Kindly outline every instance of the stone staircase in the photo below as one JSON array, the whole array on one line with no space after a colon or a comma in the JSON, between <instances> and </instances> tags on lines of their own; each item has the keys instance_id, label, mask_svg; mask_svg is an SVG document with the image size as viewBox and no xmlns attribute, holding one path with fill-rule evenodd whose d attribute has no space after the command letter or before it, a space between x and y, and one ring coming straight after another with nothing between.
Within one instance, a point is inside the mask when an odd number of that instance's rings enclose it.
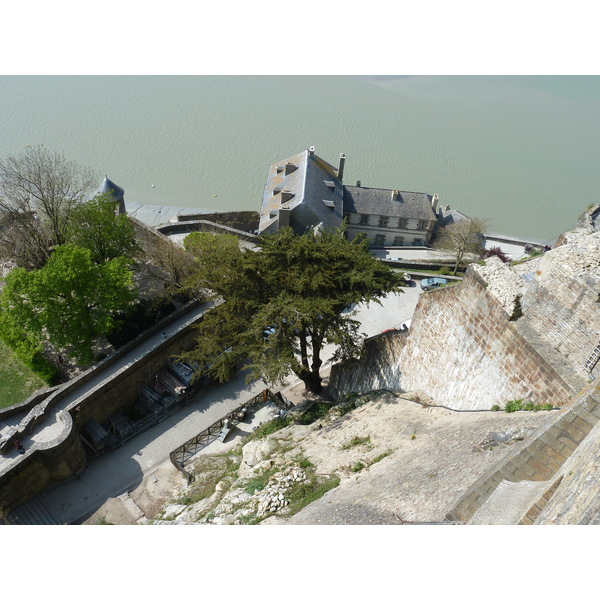
<instances>
[{"instance_id":1,"label":"stone staircase","mask_svg":"<svg viewBox=\"0 0 600 600\"><path fill-rule=\"evenodd\" d=\"M14 525L56 525L61 524L53 516L47 508L43 500L40 496L36 496L19 505L9 513L9 518Z\"/></svg>"}]
</instances>

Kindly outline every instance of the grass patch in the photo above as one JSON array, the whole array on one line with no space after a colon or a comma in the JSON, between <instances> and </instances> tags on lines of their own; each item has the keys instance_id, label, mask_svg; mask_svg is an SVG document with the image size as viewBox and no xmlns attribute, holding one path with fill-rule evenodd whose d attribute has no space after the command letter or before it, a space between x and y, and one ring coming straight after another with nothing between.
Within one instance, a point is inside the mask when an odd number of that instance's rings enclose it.
<instances>
[{"instance_id":1,"label":"grass patch","mask_svg":"<svg viewBox=\"0 0 600 600\"><path fill-rule=\"evenodd\" d=\"M285 417L277 417L269 421L258 426L256 430L246 437L245 443L251 440L257 440L262 439L275 432L287 426L291 423L291 418L287 416Z\"/></svg>"},{"instance_id":2,"label":"grass patch","mask_svg":"<svg viewBox=\"0 0 600 600\"><path fill-rule=\"evenodd\" d=\"M554 408L552 404L548 403L542 404L535 404L532 402L523 403L523 399L518 399L516 400L508 401L505 406L504 409L505 412L510 413L523 410L526 411L532 411L536 412L540 410L551 410Z\"/></svg>"},{"instance_id":3,"label":"grass patch","mask_svg":"<svg viewBox=\"0 0 600 600\"><path fill-rule=\"evenodd\" d=\"M360 471L367 467L368 466L358 460L357 462L353 464L350 468L351 471L355 473Z\"/></svg>"},{"instance_id":4,"label":"grass patch","mask_svg":"<svg viewBox=\"0 0 600 600\"><path fill-rule=\"evenodd\" d=\"M384 458L392 454L392 452L391 450L387 450L373 459L371 464L375 464L379 462Z\"/></svg>"},{"instance_id":5,"label":"grass patch","mask_svg":"<svg viewBox=\"0 0 600 600\"><path fill-rule=\"evenodd\" d=\"M363 437L355 436L348 443L344 444L341 448L343 450L347 450L363 444L371 444L370 436Z\"/></svg>"},{"instance_id":6,"label":"grass patch","mask_svg":"<svg viewBox=\"0 0 600 600\"><path fill-rule=\"evenodd\" d=\"M308 409L295 419L295 422L302 425L309 425L322 418L326 415L333 406L332 404L321 402L314 402Z\"/></svg>"},{"instance_id":7,"label":"grass patch","mask_svg":"<svg viewBox=\"0 0 600 600\"><path fill-rule=\"evenodd\" d=\"M232 458L226 455L218 455L201 462L195 469L196 475L196 479L179 498L177 503L182 504L187 506L198 502L213 495L219 482L230 479L232 483L240 464Z\"/></svg>"},{"instance_id":8,"label":"grass patch","mask_svg":"<svg viewBox=\"0 0 600 600\"><path fill-rule=\"evenodd\" d=\"M292 516L311 503L317 500L330 490L338 486L340 482L339 477L335 475L319 478L313 473L309 473L307 480L295 486L290 492L288 496L289 503L285 512L285 516Z\"/></svg>"},{"instance_id":9,"label":"grass patch","mask_svg":"<svg viewBox=\"0 0 600 600\"><path fill-rule=\"evenodd\" d=\"M0 409L9 407L24 401L34 392L39 389L45 387L45 382L28 368L22 361L18 359L9 347L0 339L0 390L2 390L0 398Z\"/></svg>"}]
</instances>

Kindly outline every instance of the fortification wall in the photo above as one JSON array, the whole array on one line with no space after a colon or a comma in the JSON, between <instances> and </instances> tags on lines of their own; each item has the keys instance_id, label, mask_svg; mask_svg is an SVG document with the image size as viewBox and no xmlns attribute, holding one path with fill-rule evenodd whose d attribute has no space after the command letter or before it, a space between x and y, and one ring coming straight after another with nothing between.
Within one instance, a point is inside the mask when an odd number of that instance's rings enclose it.
<instances>
[{"instance_id":1,"label":"fortification wall","mask_svg":"<svg viewBox=\"0 0 600 600\"><path fill-rule=\"evenodd\" d=\"M87 463L85 451L70 414L66 411L62 411L58 417L62 425L59 437L45 444L41 444L32 452L17 457L14 464L9 470L2 474L0 488L0 505L8 508L23 502L39 493L48 485L54 481L70 478L83 470Z\"/></svg>"},{"instance_id":2,"label":"fortification wall","mask_svg":"<svg viewBox=\"0 0 600 600\"><path fill-rule=\"evenodd\" d=\"M495 404L504 405L507 401L523 398L539 403L568 404L576 391L561 375L521 334L506 308L512 304L488 291L486 282L470 268L462 283L422 294L418 303L409 332L389 334L366 343L361 360L353 365L333 365L330 382L330 390L336 399L352 392L362 393L383 388L395 391L422 391L437 404L460 410L488 409Z\"/></svg>"},{"instance_id":3,"label":"fortification wall","mask_svg":"<svg viewBox=\"0 0 600 600\"><path fill-rule=\"evenodd\" d=\"M585 235L580 235L568 243L546 254L536 264L532 273L533 279L522 299L523 314L527 317L523 322L530 328L560 355L561 361L570 365L574 371L587 379L590 375L584 368L584 362L597 343L600 335L600 311L598 282L600 278L600 233Z\"/></svg>"},{"instance_id":4,"label":"fortification wall","mask_svg":"<svg viewBox=\"0 0 600 600\"><path fill-rule=\"evenodd\" d=\"M86 394L72 410L77 431L81 431L87 422L92 419L104 424L113 415L118 411L132 405L139 397L140 386L151 384L151 379L160 369L165 368L167 362L170 357L191 349L197 340L197 334L193 328L187 328L177 333L166 342L155 348L134 362L129 364Z\"/></svg>"}]
</instances>

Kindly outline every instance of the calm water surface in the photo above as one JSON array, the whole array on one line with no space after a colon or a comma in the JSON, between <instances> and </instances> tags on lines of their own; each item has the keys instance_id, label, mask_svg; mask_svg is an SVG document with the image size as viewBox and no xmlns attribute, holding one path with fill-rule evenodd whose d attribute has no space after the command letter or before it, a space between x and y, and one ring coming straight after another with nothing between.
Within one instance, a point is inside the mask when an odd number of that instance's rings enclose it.
<instances>
[{"instance_id":1,"label":"calm water surface","mask_svg":"<svg viewBox=\"0 0 600 600\"><path fill-rule=\"evenodd\" d=\"M470 215L490 219L494 231L548 240L574 225L578 216L590 203L599 202L597 173L600 133L600 77L501 77L440 77L256 76L4 77L0 77L0 157L19 153L27 145L43 144L109 177L126 190L126 201L209 210L246 210L259 208L269 163L296 154L312 144L323 158L336 165L340 151L347 154L344 179L347 183L439 193L441 204L448 204Z\"/></svg>"}]
</instances>

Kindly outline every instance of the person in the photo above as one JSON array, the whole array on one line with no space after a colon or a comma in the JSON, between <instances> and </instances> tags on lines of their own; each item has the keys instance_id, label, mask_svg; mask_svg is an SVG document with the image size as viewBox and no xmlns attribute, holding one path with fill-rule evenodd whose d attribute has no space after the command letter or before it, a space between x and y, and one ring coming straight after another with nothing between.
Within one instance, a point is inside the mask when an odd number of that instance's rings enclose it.
<instances>
[{"instance_id":1,"label":"person","mask_svg":"<svg viewBox=\"0 0 600 600\"><path fill-rule=\"evenodd\" d=\"M15 444L19 454L24 454L25 452L25 450L23 446L20 441L16 441Z\"/></svg>"},{"instance_id":2,"label":"person","mask_svg":"<svg viewBox=\"0 0 600 600\"><path fill-rule=\"evenodd\" d=\"M61 365L64 365L64 360L62 356L63 355L58 355L58 360Z\"/></svg>"},{"instance_id":3,"label":"person","mask_svg":"<svg viewBox=\"0 0 600 600\"><path fill-rule=\"evenodd\" d=\"M167 337L165 332L163 332L162 335L163 339L167 339L165 338Z\"/></svg>"}]
</instances>

